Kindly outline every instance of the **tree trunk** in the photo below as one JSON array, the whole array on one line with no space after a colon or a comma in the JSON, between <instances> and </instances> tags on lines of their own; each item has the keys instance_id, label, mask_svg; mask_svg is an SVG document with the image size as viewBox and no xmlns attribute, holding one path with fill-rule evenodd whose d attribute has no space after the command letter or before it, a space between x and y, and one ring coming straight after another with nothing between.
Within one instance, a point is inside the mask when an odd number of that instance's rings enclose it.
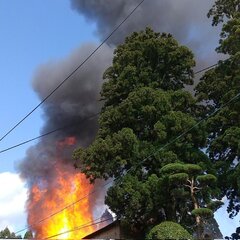
<instances>
[{"instance_id":1,"label":"tree trunk","mask_svg":"<svg viewBox=\"0 0 240 240\"><path fill-rule=\"evenodd\" d=\"M203 239L203 227L202 220L200 216L196 216L195 219L197 226L197 239ZM191 193L191 198L193 202L194 208L195 209L199 209L199 205L197 199L195 198L194 183L194 179L191 180L191 185L190 189Z\"/></svg>"}]
</instances>

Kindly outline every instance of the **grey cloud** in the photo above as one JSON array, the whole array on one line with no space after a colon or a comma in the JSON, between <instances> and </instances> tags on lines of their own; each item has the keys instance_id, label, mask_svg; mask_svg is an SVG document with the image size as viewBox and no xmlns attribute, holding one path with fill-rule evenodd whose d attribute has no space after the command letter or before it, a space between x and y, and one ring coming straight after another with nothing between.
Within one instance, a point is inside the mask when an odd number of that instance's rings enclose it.
<instances>
[{"instance_id":1,"label":"grey cloud","mask_svg":"<svg viewBox=\"0 0 240 240\"><path fill-rule=\"evenodd\" d=\"M216 46L217 42L219 29L211 27L211 20L207 18L206 14L214 2L213 0L206 0L202 1L196 0L145 0L136 12L121 27L108 42L110 44L116 45L122 42L126 36L132 32L141 30L148 26L152 27L156 31L172 33L177 40L193 49L198 58L206 57L205 51L211 49L213 50ZM72 8L77 11L87 19L96 23L97 27L97 33L101 39L104 39L109 33L140 1L138 0L85 0L71 0Z\"/></svg>"}]
</instances>

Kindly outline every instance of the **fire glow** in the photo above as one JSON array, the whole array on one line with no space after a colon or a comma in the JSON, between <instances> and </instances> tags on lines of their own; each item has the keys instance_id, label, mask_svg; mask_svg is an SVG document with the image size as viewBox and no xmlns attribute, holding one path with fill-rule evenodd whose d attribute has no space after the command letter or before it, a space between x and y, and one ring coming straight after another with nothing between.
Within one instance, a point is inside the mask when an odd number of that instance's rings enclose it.
<instances>
[{"instance_id":1,"label":"fire glow","mask_svg":"<svg viewBox=\"0 0 240 240\"><path fill-rule=\"evenodd\" d=\"M86 179L84 175L76 172L71 164L66 164L60 159L56 159L57 161L50 171L54 171L53 177L45 183L43 180L36 184L34 184L29 192L29 198L27 206L28 214L28 223L35 235L35 238L44 239L53 236L53 238L62 239L80 239L95 230L93 226L84 227L84 225L90 225L93 221L90 201L88 197L84 198L86 196L92 191L92 187ZM57 144L57 152L70 145L73 145L75 142L73 138L68 138ZM63 212L59 210L64 209ZM78 202L75 204L71 203Z\"/></svg>"}]
</instances>

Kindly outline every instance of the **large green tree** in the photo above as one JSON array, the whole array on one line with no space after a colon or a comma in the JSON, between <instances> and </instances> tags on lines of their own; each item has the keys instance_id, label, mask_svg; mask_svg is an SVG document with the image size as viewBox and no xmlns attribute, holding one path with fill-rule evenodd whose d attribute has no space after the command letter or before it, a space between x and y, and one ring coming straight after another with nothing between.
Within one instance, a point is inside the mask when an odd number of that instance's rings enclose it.
<instances>
[{"instance_id":1,"label":"large green tree","mask_svg":"<svg viewBox=\"0 0 240 240\"><path fill-rule=\"evenodd\" d=\"M240 0L218 0L208 14L213 17L213 24L216 25L225 20L222 29L219 47L216 49L218 53L227 54L228 59L224 61L220 61L217 67L205 73L196 89L199 100L204 102L205 109L204 114L214 111L221 107L218 112L208 119L207 124L207 128L209 133L208 142L208 153L218 172L218 182L222 192L222 196L226 195L230 201L228 208L231 218L240 211L240 167L239 163L240 157L240 103L239 99L240 87L240 14L239 12Z\"/></svg>"},{"instance_id":2,"label":"large green tree","mask_svg":"<svg viewBox=\"0 0 240 240\"><path fill-rule=\"evenodd\" d=\"M184 163L198 163L207 171L213 171L207 157L199 148L205 146L206 136L205 131L202 125L198 125L180 138L176 138L197 123L196 102L192 95L184 90L184 84L193 84L193 73L192 68L195 64L192 52L184 46L180 46L171 35L156 33L148 28L144 31L134 33L125 40L124 44L118 46L115 52L112 66L107 69L104 75L106 81L103 86L101 94L104 104L99 121L99 131L94 142L86 149L80 148L75 151L74 158L78 167L92 182L97 179L114 179L114 183L107 193L106 202L119 218L128 223L134 230L146 232L148 227L160 222L164 219L175 220L177 211L173 213L170 206L166 200L169 195L162 179L160 169L167 164L180 161Z\"/></svg>"}]
</instances>

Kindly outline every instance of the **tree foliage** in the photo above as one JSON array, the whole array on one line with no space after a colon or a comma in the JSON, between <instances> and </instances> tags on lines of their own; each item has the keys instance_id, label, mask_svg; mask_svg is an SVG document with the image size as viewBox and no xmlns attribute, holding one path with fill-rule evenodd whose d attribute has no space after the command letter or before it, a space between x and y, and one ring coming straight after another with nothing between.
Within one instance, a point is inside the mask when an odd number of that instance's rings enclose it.
<instances>
[{"instance_id":1,"label":"tree foliage","mask_svg":"<svg viewBox=\"0 0 240 240\"><path fill-rule=\"evenodd\" d=\"M236 232L231 235L231 236L233 240L239 240L240 238L240 227L237 227L235 231Z\"/></svg>"},{"instance_id":2,"label":"tree foliage","mask_svg":"<svg viewBox=\"0 0 240 240\"><path fill-rule=\"evenodd\" d=\"M162 33L164 34L157 33L148 28L146 30L139 33L135 32L131 36L127 37L124 44L118 46L114 53L113 63L111 67L108 68L103 77L108 81L103 84L101 95L105 102L105 106L113 105L113 106L117 105L122 101L127 98L129 93L138 88L147 86L155 89L172 90L182 89L185 84L193 84L193 73L192 68L195 64L192 53L186 46L179 46L178 42L169 34Z\"/></svg>"},{"instance_id":3,"label":"tree foliage","mask_svg":"<svg viewBox=\"0 0 240 240\"><path fill-rule=\"evenodd\" d=\"M183 87L183 83L188 83L192 82L192 72L191 68L194 64L192 53L184 47L178 45L171 35L155 33L147 28L145 32L134 33L126 40L125 44L119 46L116 51L112 66L106 71L105 75L108 80L103 86L102 95L105 100L105 106L102 111L99 122L100 128L96 140L89 148L85 149L80 148L75 152L74 157L78 160L80 169L89 177L93 180L96 178L102 177L106 179L110 177L117 177L137 163L155 149L173 139L178 135L197 122L192 116L195 109L195 101L189 93L179 89ZM159 153L154 157L159 161L161 157L168 161L174 161L178 158L183 158L188 159L191 154L196 161L198 153L194 152L199 146L203 146L205 141L203 129L195 128L193 132L189 134L163 153ZM136 69L136 77L134 78L136 82L132 83L134 77L130 74L121 75L130 66ZM169 82L165 90L161 88L162 81ZM158 68L153 70L151 65L158 64L158 61L162 62ZM137 55L144 55L143 61L140 68L139 63L141 57ZM144 54L147 50L150 54ZM167 76L163 77L163 71ZM145 167L156 167L149 165ZM144 80L141 76L145 75ZM175 84L171 85L172 80ZM187 149L191 151L183 151ZM180 53L181 58L178 57Z\"/></svg>"},{"instance_id":4,"label":"tree foliage","mask_svg":"<svg viewBox=\"0 0 240 240\"><path fill-rule=\"evenodd\" d=\"M4 230L0 231L0 239L22 239L22 236L21 235L17 235L13 232L10 231L8 227L7 226ZM28 231L24 234L23 240L24 239L33 239L33 235L31 230L30 230Z\"/></svg>"},{"instance_id":5,"label":"tree foliage","mask_svg":"<svg viewBox=\"0 0 240 240\"><path fill-rule=\"evenodd\" d=\"M28 230L24 235L24 239L33 239L33 234L31 230Z\"/></svg>"},{"instance_id":6,"label":"tree foliage","mask_svg":"<svg viewBox=\"0 0 240 240\"><path fill-rule=\"evenodd\" d=\"M175 206L173 210L177 211L178 215L178 220L183 224L190 222L192 217L194 217L197 226L196 230L197 236L200 240L203 236L204 220L213 217L213 210L217 210L217 204L219 204L219 200L216 204L212 199L218 196L218 190L216 187L216 177L211 174L207 174L200 166L196 164L176 163L172 163L164 166L161 170L162 176L165 180L165 184L167 183L168 188L168 192L170 192L170 198L166 199L165 201L171 202L172 206ZM192 216L187 213L191 212ZM207 208L212 205L212 208Z\"/></svg>"},{"instance_id":7,"label":"tree foliage","mask_svg":"<svg viewBox=\"0 0 240 240\"><path fill-rule=\"evenodd\" d=\"M239 164L240 148L240 104L239 100L240 86L240 15L239 11L240 1L230 0L218 0L208 14L213 16L213 22L215 25L221 22L226 21L223 26L220 38L220 44L216 52L228 55L228 59L224 61L220 61L217 67L206 72L202 78L196 89L198 99L204 103L205 110L204 115L215 111L222 106L218 112L208 119L207 124L207 129L209 134L208 139L208 153L217 170L218 178L218 184L222 191L222 196L226 195L230 201L228 209L231 217L237 214L240 209L239 196L240 198L240 182L239 178L240 168Z\"/></svg>"},{"instance_id":8,"label":"tree foliage","mask_svg":"<svg viewBox=\"0 0 240 240\"><path fill-rule=\"evenodd\" d=\"M240 1L238 0L216 0L215 3L208 13L208 17L212 17L213 18L212 23L213 26L215 26L219 24L220 23L224 22L225 19L232 19L236 13L240 11Z\"/></svg>"},{"instance_id":9,"label":"tree foliage","mask_svg":"<svg viewBox=\"0 0 240 240\"><path fill-rule=\"evenodd\" d=\"M106 202L110 208L122 220L128 223L136 230L146 232L147 228L165 219L176 220L177 210L173 208L171 201L166 201L170 195L166 181L162 176L160 169L170 163L182 162L190 164L198 164L206 170L212 171L210 161L200 148L204 147L206 142L206 133L203 125L196 125L198 120L196 112L196 101L189 92L183 91L184 84L192 84L193 80L192 68L194 64L193 55L186 47L180 46L171 35L156 33L148 28L144 31L134 33L126 39L125 43L116 48L112 66L107 69L104 75L106 81L103 86L101 94L104 102L99 121L99 131L94 142L87 149L79 148L74 152L74 158L79 169L93 182L98 178L107 179L111 178L115 179L113 186L107 192ZM187 131L190 127L192 130L180 138L178 136Z\"/></svg>"},{"instance_id":10,"label":"tree foliage","mask_svg":"<svg viewBox=\"0 0 240 240\"><path fill-rule=\"evenodd\" d=\"M178 240L183 239L193 239L191 235L179 224L173 222L167 221L165 221L158 225L157 225L151 229L146 238L148 240L170 239L174 239Z\"/></svg>"},{"instance_id":11,"label":"tree foliage","mask_svg":"<svg viewBox=\"0 0 240 240\"><path fill-rule=\"evenodd\" d=\"M7 226L4 230L0 231L0 238L7 239L21 239L23 238L19 235L17 235L13 232L10 232L10 231Z\"/></svg>"}]
</instances>

